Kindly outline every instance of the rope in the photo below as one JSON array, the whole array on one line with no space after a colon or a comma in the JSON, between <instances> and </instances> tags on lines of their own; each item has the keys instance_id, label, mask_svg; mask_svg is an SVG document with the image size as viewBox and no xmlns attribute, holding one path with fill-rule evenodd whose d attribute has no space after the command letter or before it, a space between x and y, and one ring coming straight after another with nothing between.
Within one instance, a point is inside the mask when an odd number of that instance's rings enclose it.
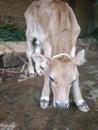
<instances>
[{"instance_id":1,"label":"rope","mask_svg":"<svg viewBox=\"0 0 98 130\"><path fill-rule=\"evenodd\" d=\"M5 45L1 43L0 44L2 44L3 46L6 46L8 49L12 50L24 63L23 66L20 72L10 71L5 69L5 68L4 69L0 69L0 71L3 71L4 72L14 73L14 74L25 73L26 74L28 73L28 70L25 70L26 65L28 65L28 62L21 57L18 52L16 52L15 50L7 45ZM4 55L6 52L4 52ZM25 71L24 71L25 70Z\"/></svg>"},{"instance_id":2,"label":"rope","mask_svg":"<svg viewBox=\"0 0 98 130\"><path fill-rule=\"evenodd\" d=\"M1 43L4 47L5 46L9 49L13 51L24 63L29 63L21 57L15 50L7 45L2 44L1 42L0 45Z\"/></svg>"}]
</instances>

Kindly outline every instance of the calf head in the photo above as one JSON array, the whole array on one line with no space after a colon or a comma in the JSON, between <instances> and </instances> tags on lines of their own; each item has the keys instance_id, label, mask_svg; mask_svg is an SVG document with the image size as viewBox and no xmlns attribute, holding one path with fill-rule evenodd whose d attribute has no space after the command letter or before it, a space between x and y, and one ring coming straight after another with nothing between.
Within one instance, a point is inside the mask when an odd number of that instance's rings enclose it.
<instances>
[{"instance_id":1,"label":"calf head","mask_svg":"<svg viewBox=\"0 0 98 130\"><path fill-rule=\"evenodd\" d=\"M75 81L78 81L79 75L77 68L77 65L82 65L85 61L84 52L85 54L84 49L77 54L75 58L71 58L68 54L59 54L57 55L52 58L46 57L40 54L33 54L32 57L36 64L39 68L44 73L45 81L42 93L41 100L41 106L42 108L46 108L48 105L50 94L50 85L53 93L53 106L56 108L63 109L68 108L69 104L69 97L70 89L72 85ZM76 99L78 100L82 100L83 99ZM81 94L80 97L81 98Z\"/></svg>"}]
</instances>

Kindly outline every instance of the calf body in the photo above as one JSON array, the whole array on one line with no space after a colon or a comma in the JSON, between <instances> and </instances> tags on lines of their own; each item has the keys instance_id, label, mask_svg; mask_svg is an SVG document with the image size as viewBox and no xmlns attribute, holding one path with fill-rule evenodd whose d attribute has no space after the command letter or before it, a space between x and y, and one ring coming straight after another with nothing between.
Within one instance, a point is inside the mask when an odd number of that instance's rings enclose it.
<instances>
[{"instance_id":1,"label":"calf body","mask_svg":"<svg viewBox=\"0 0 98 130\"><path fill-rule=\"evenodd\" d=\"M33 69L31 57L32 53L39 53L43 52L44 55L50 57L57 54L62 53L67 53L71 55L71 56L75 56L75 46L77 38L80 32L80 28L78 24L75 16L72 10L67 3L62 2L58 0L38 0L40 1L36 1L31 4L26 11L24 16L25 16L26 23L27 27L26 31L27 45L27 55L29 62L29 69L30 75L34 75L34 69ZM34 40L35 39L37 40Z\"/></svg>"},{"instance_id":2,"label":"calf body","mask_svg":"<svg viewBox=\"0 0 98 130\"><path fill-rule=\"evenodd\" d=\"M87 112L89 109L87 105L83 99L81 93L79 86L79 74L76 66L80 64L80 62L84 61L84 51L80 52L75 58L75 46L77 38L80 32L80 28L78 24L75 16L72 10L67 3L62 2L58 0L40 0L32 3L28 8L25 13L26 24L27 26L26 32L27 44L27 55L29 62L29 69L30 75L34 75L35 74L33 65L32 64L32 59L35 61L36 65L36 71L39 75L43 72L45 80L40 101L40 105L43 109L47 108L49 102L50 96L50 86L51 86L53 94L53 106L60 109L64 109L68 107L69 105L69 95L71 86L73 85L73 92L74 100L76 104L81 111ZM43 55L40 54L43 53ZM53 58L51 57L54 56Z\"/></svg>"}]
</instances>

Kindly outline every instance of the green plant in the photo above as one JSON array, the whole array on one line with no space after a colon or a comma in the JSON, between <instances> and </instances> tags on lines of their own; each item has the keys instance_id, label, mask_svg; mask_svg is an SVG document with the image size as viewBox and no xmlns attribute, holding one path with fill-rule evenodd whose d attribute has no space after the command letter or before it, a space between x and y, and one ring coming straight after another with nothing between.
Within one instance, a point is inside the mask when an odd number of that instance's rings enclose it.
<instances>
[{"instance_id":1,"label":"green plant","mask_svg":"<svg viewBox=\"0 0 98 130\"><path fill-rule=\"evenodd\" d=\"M26 40L25 35L25 29L24 28L20 28L16 26L16 25L12 23L12 17L9 16L6 20L5 23L0 22L0 41L25 41Z\"/></svg>"}]
</instances>

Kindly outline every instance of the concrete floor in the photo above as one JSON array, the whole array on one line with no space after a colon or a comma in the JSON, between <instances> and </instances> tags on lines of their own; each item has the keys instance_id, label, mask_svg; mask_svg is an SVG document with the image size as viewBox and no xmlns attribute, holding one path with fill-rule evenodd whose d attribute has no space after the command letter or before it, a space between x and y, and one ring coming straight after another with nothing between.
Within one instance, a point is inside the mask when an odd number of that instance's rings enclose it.
<instances>
[{"instance_id":1,"label":"concrete floor","mask_svg":"<svg viewBox=\"0 0 98 130\"><path fill-rule=\"evenodd\" d=\"M37 77L33 79L29 79L22 82L17 82L17 79L20 79L19 75L10 75L8 78L7 76L4 83L0 85L0 130L98 130L98 52L96 51L97 52L87 54L87 62L83 66L79 67L80 77L80 85L84 99L86 100L90 108L90 110L88 113L84 113L78 110L74 103L70 103L70 105L68 109L64 111L65 110L58 110L52 107L52 97L48 108L44 110L41 109L39 105L40 95L42 90L43 82L43 77Z\"/></svg>"}]
</instances>

